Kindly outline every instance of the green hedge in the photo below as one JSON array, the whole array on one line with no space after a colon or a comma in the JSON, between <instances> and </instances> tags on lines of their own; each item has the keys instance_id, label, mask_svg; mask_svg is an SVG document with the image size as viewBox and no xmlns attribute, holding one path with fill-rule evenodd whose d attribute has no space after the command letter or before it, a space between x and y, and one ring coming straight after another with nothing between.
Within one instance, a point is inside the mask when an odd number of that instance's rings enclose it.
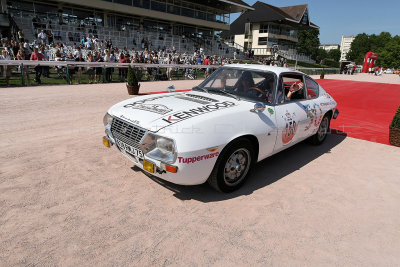
<instances>
[{"instance_id":1,"label":"green hedge","mask_svg":"<svg viewBox=\"0 0 400 267\"><path fill-rule=\"evenodd\" d=\"M337 62L331 59L325 59L322 61L323 65L324 65L335 68L339 68L340 66L339 62Z\"/></svg>"},{"instance_id":2,"label":"green hedge","mask_svg":"<svg viewBox=\"0 0 400 267\"><path fill-rule=\"evenodd\" d=\"M311 63L306 62L302 62L298 61L297 64L298 67L315 68L329 68L330 66L323 65ZM296 61L294 60L289 60L288 58L287 63L289 63L289 64L294 66L296 63Z\"/></svg>"},{"instance_id":3,"label":"green hedge","mask_svg":"<svg viewBox=\"0 0 400 267\"><path fill-rule=\"evenodd\" d=\"M400 129L400 106L399 106L397 111L393 118L392 122L390 126L395 128Z\"/></svg>"}]
</instances>

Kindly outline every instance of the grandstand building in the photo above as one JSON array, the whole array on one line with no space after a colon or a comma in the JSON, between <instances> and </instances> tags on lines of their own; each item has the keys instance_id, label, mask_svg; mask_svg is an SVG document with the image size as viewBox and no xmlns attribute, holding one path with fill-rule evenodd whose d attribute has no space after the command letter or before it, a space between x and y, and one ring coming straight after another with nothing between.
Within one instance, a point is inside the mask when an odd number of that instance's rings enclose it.
<instances>
[{"instance_id":1,"label":"grandstand building","mask_svg":"<svg viewBox=\"0 0 400 267\"><path fill-rule=\"evenodd\" d=\"M308 5L302 5L282 7L277 7L258 1L252 6L253 10L248 10L241 14L231 25L230 31L224 32L225 38L232 44L245 50L250 49L254 51L254 55L262 57L273 55L273 48L278 48L281 54L290 59L295 59L299 57L296 51L296 45L298 42L298 30L303 29L320 28L311 22L309 14Z\"/></svg>"},{"instance_id":2,"label":"grandstand building","mask_svg":"<svg viewBox=\"0 0 400 267\"><path fill-rule=\"evenodd\" d=\"M73 0L65 1L61 0L23 1L15 0L11 1L1 0L2 9L10 14L17 25L24 30L25 36L28 40L36 39L37 33L40 29L52 30L56 40L69 44L75 42L83 36L96 35L100 39L110 39L119 46L140 46L141 39L146 38L152 42L153 47L174 46L181 52L188 50L192 47L203 46L204 50L213 53L215 49L225 51L225 47L215 41L215 37L219 32L230 29L230 14L254 9L240 0L220 0L216 1L210 0ZM186 40L182 43L182 38Z\"/></svg>"}]
</instances>

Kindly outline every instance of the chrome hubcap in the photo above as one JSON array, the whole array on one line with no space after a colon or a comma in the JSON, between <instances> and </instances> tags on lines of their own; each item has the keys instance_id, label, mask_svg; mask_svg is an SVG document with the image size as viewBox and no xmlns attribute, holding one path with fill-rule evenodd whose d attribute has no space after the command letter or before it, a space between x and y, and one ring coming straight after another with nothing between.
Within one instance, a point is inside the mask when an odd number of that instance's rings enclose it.
<instances>
[{"instance_id":1,"label":"chrome hubcap","mask_svg":"<svg viewBox=\"0 0 400 267\"><path fill-rule=\"evenodd\" d=\"M226 184L230 186L234 186L241 182L244 178L248 172L250 165L251 158L250 153L247 149L243 148L241 148L232 153L232 154L227 161L225 165L224 172L224 179Z\"/></svg>"},{"instance_id":2,"label":"chrome hubcap","mask_svg":"<svg viewBox=\"0 0 400 267\"><path fill-rule=\"evenodd\" d=\"M322 121L318 130L318 138L320 141L324 139L325 135L327 134L328 128L328 118L325 117Z\"/></svg>"}]
</instances>

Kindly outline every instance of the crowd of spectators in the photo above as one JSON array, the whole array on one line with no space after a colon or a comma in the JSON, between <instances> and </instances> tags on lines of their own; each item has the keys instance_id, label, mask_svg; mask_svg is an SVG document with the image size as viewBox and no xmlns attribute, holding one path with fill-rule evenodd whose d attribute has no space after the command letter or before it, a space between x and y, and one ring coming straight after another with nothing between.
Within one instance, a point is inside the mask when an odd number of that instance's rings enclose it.
<instances>
[{"instance_id":1,"label":"crowd of spectators","mask_svg":"<svg viewBox=\"0 0 400 267\"><path fill-rule=\"evenodd\" d=\"M72 46L67 46L61 42L57 42L53 37L51 33L42 30L37 34L37 38L31 42L24 38L24 34L22 30L18 30L17 34L9 38L1 38L2 53L0 60L62 61L72 62L67 69L64 65L54 67L57 74L57 78L64 78L72 84L76 78L77 83L81 83L83 72L88 75L89 83L109 82L113 82L113 74L117 69L118 73L118 81L122 82L127 80L127 72L126 68L96 67L90 67L74 66L73 62L94 62L127 63L166 64L207 65L223 65L233 63L233 59L229 57L206 55L203 48L199 47L194 53L178 53L175 46L155 49L151 46L151 41L143 38L140 51L134 49L120 48L114 46L112 40L100 40L94 35L83 36L79 42L75 42ZM153 68L149 67L138 69L139 78L143 80L149 80L151 76L155 80L171 80L177 69L171 66L167 68L165 73L161 71L157 66ZM36 66L34 80L37 84L41 84L41 76L49 77L50 71L50 66ZM7 86L12 72L12 66L3 66L3 75L6 79ZM18 67L18 71L23 72L26 77L27 85L31 84L28 65L23 67ZM183 76L188 79L193 77L193 70L188 68L183 72ZM205 67L203 70L206 77L213 71L210 67ZM276 62L266 60L259 62L265 64L278 64L282 66L281 62Z\"/></svg>"}]
</instances>

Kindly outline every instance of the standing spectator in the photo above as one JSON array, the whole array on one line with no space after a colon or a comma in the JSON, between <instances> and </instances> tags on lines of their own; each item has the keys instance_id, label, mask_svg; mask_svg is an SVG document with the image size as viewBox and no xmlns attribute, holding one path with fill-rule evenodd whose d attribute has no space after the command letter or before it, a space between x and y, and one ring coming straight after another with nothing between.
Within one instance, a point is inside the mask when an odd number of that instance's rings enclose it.
<instances>
[{"instance_id":1,"label":"standing spectator","mask_svg":"<svg viewBox=\"0 0 400 267\"><path fill-rule=\"evenodd\" d=\"M74 65L70 65L66 66L68 67L68 73L67 73L69 80L69 84L72 84L73 82L73 75L75 74L75 70ZM65 61L74 62L75 60L75 58L74 58L72 53L69 53L67 59L66 57Z\"/></svg>"},{"instance_id":2,"label":"standing spectator","mask_svg":"<svg viewBox=\"0 0 400 267\"><path fill-rule=\"evenodd\" d=\"M26 60L26 56L24 50L20 49L17 53L16 58L15 56L15 60ZM32 85L30 84L29 67L25 65L23 67L24 74L26 75L27 81L28 86ZM21 68L20 71L22 72Z\"/></svg>"},{"instance_id":3,"label":"standing spectator","mask_svg":"<svg viewBox=\"0 0 400 267\"><path fill-rule=\"evenodd\" d=\"M356 69L356 65L354 65L352 69L351 75L353 75Z\"/></svg>"},{"instance_id":4,"label":"standing spectator","mask_svg":"<svg viewBox=\"0 0 400 267\"><path fill-rule=\"evenodd\" d=\"M74 52L74 57L76 58L80 56L78 55L82 55L81 47L79 46L77 46L75 51Z\"/></svg>"},{"instance_id":5,"label":"standing spectator","mask_svg":"<svg viewBox=\"0 0 400 267\"><path fill-rule=\"evenodd\" d=\"M58 76L58 78L62 78L62 74L63 70L64 69L62 65L59 65L54 68L56 69ZM63 61L64 59L61 54L59 50L57 50L55 54L55 61Z\"/></svg>"},{"instance_id":6,"label":"standing spectator","mask_svg":"<svg viewBox=\"0 0 400 267\"><path fill-rule=\"evenodd\" d=\"M6 85L9 86L9 81L11 76L12 66L8 66L4 65L3 68L3 77L4 77L6 81ZM11 58L8 51L7 50L3 50L2 53L1 57L0 55L0 60L11 60Z\"/></svg>"},{"instance_id":7,"label":"standing spectator","mask_svg":"<svg viewBox=\"0 0 400 267\"><path fill-rule=\"evenodd\" d=\"M111 82L112 80L112 72L110 67L107 67L106 70L106 77L105 77L107 82ZM106 55L104 57L104 62L112 62L112 59L111 54L109 50L106 50Z\"/></svg>"},{"instance_id":8,"label":"standing spectator","mask_svg":"<svg viewBox=\"0 0 400 267\"><path fill-rule=\"evenodd\" d=\"M26 50L27 49L29 57L32 53L32 50L29 44L29 41L27 40L26 39L23 46Z\"/></svg>"},{"instance_id":9,"label":"standing spectator","mask_svg":"<svg viewBox=\"0 0 400 267\"><path fill-rule=\"evenodd\" d=\"M81 44L84 48L86 44L87 39L86 41L86 36L82 36L84 37L81 39Z\"/></svg>"},{"instance_id":10,"label":"standing spectator","mask_svg":"<svg viewBox=\"0 0 400 267\"><path fill-rule=\"evenodd\" d=\"M97 50L99 49L99 41L97 37L95 35L92 39L94 49Z\"/></svg>"},{"instance_id":11,"label":"standing spectator","mask_svg":"<svg viewBox=\"0 0 400 267\"><path fill-rule=\"evenodd\" d=\"M12 51L14 58L15 58L17 54L20 49L20 47L17 41L18 40L13 40L12 47Z\"/></svg>"},{"instance_id":12,"label":"standing spectator","mask_svg":"<svg viewBox=\"0 0 400 267\"><path fill-rule=\"evenodd\" d=\"M54 40L54 36L51 30L49 30L47 31L48 43L51 44L52 44Z\"/></svg>"},{"instance_id":13,"label":"standing spectator","mask_svg":"<svg viewBox=\"0 0 400 267\"><path fill-rule=\"evenodd\" d=\"M95 72L95 68L91 66L89 66L87 67L87 71L89 82L89 84L92 84L94 80ZM87 62L94 62L93 54L89 53Z\"/></svg>"},{"instance_id":14,"label":"standing spectator","mask_svg":"<svg viewBox=\"0 0 400 267\"><path fill-rule=\"evenodd\" d=\"M92 50L92 40L89 36L87 39L86 37L86 41L85 45L86 49L91 50Z\"/></svg>"},{"instance_id":15,"label":"standing spectator","mask_svg":"<svg viewBox=\"0 0 400 267\"><path fill-rule=\"evenodd\" d=\"M95 70L95 82L100 82L102 77L102 67L96 67ZM104 62L103 57L99 54L101 53L97 52L95 54L94 61L97 62Z\"/></svg>"},{"instance_id":16,"label":"standing spectator","mask_svg":"<svg viewBox=\"0 0 400 267\"><path fill-rule=\"evenodd\" d=\"M49 78L49 71L50 67L48 66L43 66L42 69L43 71L42 72L43 76ZM44 57L47 62L49 59L49 58L46 52L45 53L45 49L43 46L40 51L41 53Z\"/></svg>"},{"instance_id":17,"label":"standing spectator","mask_svg":"<svg viewBox=\"0 0 400 267\"><path fill-rule=\"evenodd\" d=\"M120 81L122 82L126 80L127 76L127 68L120 68L121 70L121 79ZM129 54L125 54L125 56L122 60L121 58L121 63L130 63L130 58Z\"/></svg>"},{"instance_id":18,"label":"standing spectator","mask_svg":"<svg viewBox=\"0 0 400 267\"><path fill-rule=\"evenodd\" d=\"M82 83L81 82L81 79L83 68L82 66L77 66L75 69L76 73L77 71L77 76L78 84ZM85 60L82 55L83 54L79 54L77 58L74 60L77 62L85 62Z\"/></svg>"},{"instance_id":19,"label":"standing spectator","mask_svg":"<svg viewBox=\"0 0 400 267\"><path fill-rule=\"evenodd\" d=\"M24 36L24 34L21 28L20 30L19 28L18 33L18 39L20 43L23 43L25 41Z\"/></svg>"},{"instance_id":20,"label":"standing spectator","mask_svg":"<svg viewBox=\"0 0 400 267\"><path fill-rule=\"evenodd\" d=\"M38 39L40 43L45 44L46 44L47 34L43 31L45 30L41 30L41 31L38 35Z\"/></svg>"},{"instance_id":21,"label":"standing spectator","mask_svg":"<svg viewBox=\"0 0 400 267\"><path fill-rule=\"evenodd\" d=\"M39 52L37 47L35 47L33 52L30 57L30 60L35 61L44 61L45 59L45 57L40 53ZM34 81L39 85L41 84L41 80L40 78L42 74L42 66L38 65L36 66L35 67L35 77Z\"/></svg>"},{"instance_id":22,"label":"standing spectator","mask_svg":"<svg viewBox=\"0 0 400 267\"><path fill-rule=\"evenodd\" d=\"M125 58L124 53L124 52L126 53L125 51L121 51L120 55L119 56L119 63L120 61L122 64L122 60ZM119 78L119 79L122 83L122 73L124 68L119 68L119 74L118 72Z\"/></svg>"},{"instance_id":23,"label":"standing spectator","mask_svg":"<svg viewBox=\"0 0 400 267\"><path fill-rule=\"evenodd\" d=\"M208 55L204 60L203 64L205 65L209 65L210 60L209 59Z\"/></svg>"}]
</instances>

